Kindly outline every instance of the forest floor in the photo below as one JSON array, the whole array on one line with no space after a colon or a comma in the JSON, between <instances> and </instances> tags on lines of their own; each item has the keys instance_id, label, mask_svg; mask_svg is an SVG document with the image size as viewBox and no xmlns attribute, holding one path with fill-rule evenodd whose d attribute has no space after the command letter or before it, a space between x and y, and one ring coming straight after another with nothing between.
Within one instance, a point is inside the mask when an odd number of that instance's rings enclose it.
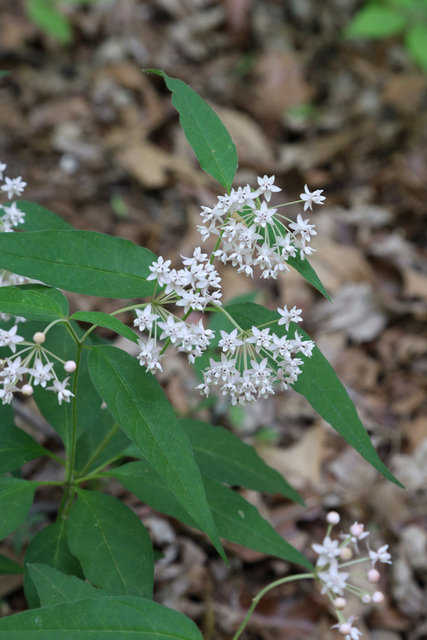
<instances>
[{"instance_id":1,"label":"forest floor","mask_svg":"<svg viewBox=\"0 0 427 640\"><path fill-rule=\"evenodd\" d=\"M414 66L399 38L376 41L346 41L341 34L359 5L355 0L221 0L116 0L96 2L87 7L63 1L63 10L73 28L73 44L62 47L27 20L23 1L3 0L0 19L0 68L11 72L0 80L0 160L28 183L24 198L46 206L76 227L125 237L175 261L199 244L199 208L214 203L219 186L201 171L185 139L163 81L141 70L155 67L187 82L217 111L236 143L240 162L235 185L256 184L256 176L273 173L282 190L280 201L296 200L306 183L312 189L324 189L326 202L309 216L317 229L312 264L334 301L331 305L293 271L273 284L260 283L257 300L272 306L295 305L303 310L304 326L336 370L347 389L382 459L407 488L405 492L381 477L293 390L244 408L231 408L224 400L202 410L193 372L183 359L172 357L160 380L179 414L212 421L234 430L299 490L309 507L305 510L279 497L243 492L288 541L312 558L311 543L322 540L326 510L339 509L344 528L354 521L365 522L376 545L389 543L395 564L384 568L381 584L387 603L373 609L355 600L350 604L366 640L427 639L427 75ZM195 532L141 505L118 485L110 484L107 490L127 501L146 524L165 557L156 570L156 600L184 612L198 622L207 640L231 639L255 593L291 569L286 563L229 543L230 571ZM274 590L259 605L245 636L264 640L319 640L333 637L331 607L314 585L301 583ZM30 539L55 510L55 497L45 491L17 536L0 544L0 552L21 555ZM26 608L20 576L0 577L0 614L7 615ZM225 300L253 291L256 283L227 268L222 275ZM74 309L113 311L118 302L71 295ZM49 462L28 463L25 477L43 478L52 473ZM44 444L50 436L37 433Z\"/></svg>"}]
</instances>

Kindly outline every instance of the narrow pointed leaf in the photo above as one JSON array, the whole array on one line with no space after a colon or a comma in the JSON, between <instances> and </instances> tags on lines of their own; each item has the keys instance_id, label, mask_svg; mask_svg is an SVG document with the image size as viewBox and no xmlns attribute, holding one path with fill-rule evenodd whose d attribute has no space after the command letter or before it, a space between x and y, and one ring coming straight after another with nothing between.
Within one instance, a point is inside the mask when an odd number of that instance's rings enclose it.
<instances>
[{"instance_id":1,"label":"narrow pointed leaf","mask_svg":"<svg viewBox=\"0 0 427 640\"><path fill-rule=\"evenodd\" d=\"M72 320L87 322L96 325L112 330L135 343L138 341L138 335L129 327L124 324L117 318L108 314L100 312L76 312L69 318Z\"/></svg>"},{"instance_id":2,"label":"narrow pointed leaf","mask_svg":"<svg viewBox=\"0 0 427 640\"><path fill-rule=\"evenodd\" d=\"M22 479L7 477L0 477L0 540L2 540L20 526L25 519L32 504L37 485Z\"/></svg>"},{"instance_id":3,"label":"narrow pointed leaf","mask_svg":"<svg viewBox=\"0 0 427 640\"><path fill-rule=\"evenodd\" d=\"M230 485L240 486L259 491L265 491L269 493L279 493L300 504L304 504L303 499L286 481L276 470L268 466L259 456L253 447L244 443L236 436L222 427L215 427L197 420L181 420L180 422L190 441L197 464L203 473L216 480Z\"/></svg>"},{"instance_id":4,"label":"narrow pointed leaf","mask_svg":"<svg viewBox=\"0 0 427 640\"><path fill-rule=\"evenodd\" d=\"M326 421L374 467L385 477L401 487L403 486L391 473L380 459L357 413L356 409L347 392L331 366L316 346L310 359L302 356L303 361L302 372L294 386L295 390L303 395L313 407L322 417ZM284 325L280 326L274 323L281 318L279 314L252 303L242 303L234 305L227 306L227 311L243 329L249 329L253 326L260 326L268 323L274 333L280 337L286 335L293 337L296 330L305 340L310 338L300 327L292 323L289 332L286 332Z\"/></svg>"},{"instance_id":5,"label":"narrow pointed leaf","mask_svg":"<svg viewBox=\"0 0 427 640\"><path fill-rule=\"evenodd\" d=\"M94 587L88 583L73 576L67 575L48 565L35 563L28 565L29 574L36 588L42 607L46 607L79 600L96 599L108 597L108 593L100 589Z\"/></svg>"},{"instance_id":6,"label":"narrow pointed leaf","mask_svg":"<svg viewBox=\"0 0 427 640\"><path fill-rule=\"evenodd\" d=\"M29 572L28 566L37 563L50 566L68 575L76 576L77 578L84 579L84 575L78 559L71 554L69 548L66 535L66 521L62 519L54 524L48 526L37 533L30 543L25 554L24 565L24 589L28 604L32 608L40 607L40 600L35 586Z\"/></svg>"},{"instance_id":7,"label":"narrow pointed leaf","mask_svg":"<svg viewBox=\"0 0 427 640\"><path fill-rule=\"evenodd\" d=\"M88 580L94 585L107 591L109 595L129 595L145 598L152 598L154 567L152 546L149 534L137 516L128 506L111 496L97 492L79 490L77 499L70 512L67 525L67 536L71 553L79 559Z\"/></svg>"},{"instance_id":8,"label":"narrow pointed leaf","mask_svg":"<svg viewBox=\"0 0 427 640\"><path fill-rule=\"evenodd\" d=\"M153 375L145 371L133 357L121 350L110 346L92 348L89 358L89 368L93 383L112 414L125 432L155 469L164 479L182 505L208 535L220 554L224 554L215 526L204 491L198 467L194 460L190 444L171 407L163 391Z\"/></svg>"},{"instance_id":9,"label":"narrow pointed leaf","mask_svg":"<svg viewBox=\"0 0 427 640\"><path fill-rule=\"evenodd\" d=\"M151 252L126 240L91 231L71 230L50 230L24 233L5 233L0 235L0 267L18 274L38 279L48 285L69 291L89 295L116 298L131 298L149 296L153 292L154 284L146 279L151 273L148 267L156 258Z\"/></svg>"},{"instance_id":10,"label":"narrow pointed leaf","mask_svg":"<svg viewBox=\"0 0 427 640\"><path fill-rule=\"evenodd\" d=\"M81 600L71 603L65 603L22 613L0 619L0 635L3 640L64 640L134 640L203 640L202 636L194 622L179 612L169 609L151 601L134 597L118 596L99 599Z\"/></svg>"},{"instance_id":11,"label":"narrow pointed leaf","mask_svg":"<svg viewBox=\"0 0 427 640\"><path fill-rule=\"evenodd\" d=\"M6 556L0 554L0 575L4 575L23 574L23 567L16 562Z\"/></svg>"},{"instance_id":12,"label":"narrow pointed leaf","mask_svg":"<svg viewBox=\"0 0 427 640\"><path fill-rule=\"evenodd\" d=\"M219 118L212 109L194 90L181 80L171 78L161 70L149 69L148 71L162 76L167 86L172 93L172 102L180 116L180 123L188 141L195 153L202 169L217 180L229 191L231 187L238 165L236 148L227 130Z\"/></svg>"},{"instance_id":13,"label":"narrow pointed leaf","mask_svg":"<svg viewBox=\"0 0 427 640\"><path fill-rule=\"evenodd\" d=\"M12 425L7 424L0 424L0 475L18 469L24 464L32 460L47 454L46 450L40 445L24 431Z\"/></svg>"},{"instance_id":14,"label":"narrow pointed leaf","mask_svg":"<svg viewBox=\"0 0 427 640\"><path fill-rule=\"evenodd\" d=\"M317 275L315 271L307 259L301 260L298 254L296 257L288 257L288 264L294 268L301 276L315 288L325 297L332 303L332 299L328 293Z\"/></svg>"},{"instance_id":15,"label":"narrow pointed leaf","mask_svg":"<svg viewBox=\"0 0 427 640\"><path fill-rule=\"evenodd\" d=\"M40 231L56 229L65 230L71 230L72 226L59 216L38 204L21 200L16 201L17 208L25 214L24 224L20 225L19 228L25 231Z\"/></svg>"},{"instance_id":16,"label":"narrow pointed leaf","mask_svg":"<svg viewBox=\"0 0 427 640\"><path fill-rule=\"evenodd\" d=\"M283 539L266 520L262 518L257 509L248 503L242 496L202 473L203 481L208 499L220 537L266 554L276 555L281 558L300 564L311 569L311 565L303 555ZM188 525L200 530L200 526L184 511L164 481L145 460L140 462L129 463L105 474L116 478L132 493L158 511L165 513L180 520Z\"/></svg>"},{"instance_id":17,"label":"narrow pointed leaf","mask_svg":"<svg viewBox=\"0 0 427 640\"><path fill-rule=\"evenodd\" d=\"M0 312L23 317L27 319L44 321L49 322L66 317L68 313L68 302L64 295L57 289L40 285L24 285L20 286L14 286L0 287Z\"/></svg>"}]
</instances>

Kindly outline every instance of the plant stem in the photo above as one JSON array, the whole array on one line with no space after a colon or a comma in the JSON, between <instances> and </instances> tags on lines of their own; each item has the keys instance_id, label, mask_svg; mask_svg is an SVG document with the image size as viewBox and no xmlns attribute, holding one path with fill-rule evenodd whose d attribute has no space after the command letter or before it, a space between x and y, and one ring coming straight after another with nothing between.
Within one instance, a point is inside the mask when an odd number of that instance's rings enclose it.
<instances>
[{"instance_id":1,"label":"plant stem","mask_svg":"<svg viewBox=\"0 0 427 640\"><path fill-rule=\"evenodd\" d=\"M81 476L84 476L89 468L111 440L120 427L118 423L116 422L107 434L104 439L93 453L83 468L80 473Z\"/></svg>"},{"instance_id":2,"label":"plant stem","mask_svg":"<svg viewBox=\"0 0 427 640\"><path fill-rule=\"evenodd\" d=\"M298 580L309 578L314 578L314 573L307 573L305 574L300 574L293 576L289 576L285 578L280 579L272 583L263 589L258 595L253 598L252 604L246 616L235 635L232 640L237 640L243 631L247 624L254 610L261 599L267 592L276 587L286 583Z\"/></svg>"}]
</instances>

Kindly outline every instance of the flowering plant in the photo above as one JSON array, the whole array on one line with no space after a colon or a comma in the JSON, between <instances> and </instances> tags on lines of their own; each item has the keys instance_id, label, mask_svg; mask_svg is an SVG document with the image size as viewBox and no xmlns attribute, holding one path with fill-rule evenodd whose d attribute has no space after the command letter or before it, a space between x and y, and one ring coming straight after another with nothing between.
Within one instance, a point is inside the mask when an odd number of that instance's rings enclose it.
<instances>
[{"instance_id":1,"label":"flowering plant","mask_svg":"<svg viewBox=\"0 0 427 640\"><path fill-rule=\"evenodd\" d=\"M227 131L209 106L186 84L162 74L173 96L186 135L203 168L227 189L213 208L202 207L201 242L213 236L217 243L209 256L199 245L180 267L128 241L93 232L73 230L65 221L39 206L18 199L26 185L21 178L2 177L7 167L1 163L1 189L10 201L1 205L0 264L0 309L3 325L0 331L0 412L2 443L0 450L0 540L13 533L25 519L38 488L53 484L63 491L55 522L42 529L29 544L22 567L0 557L0 571L23 571L26 597L31 610L0 621L0 629L6 639L8 631L57 632L56 638L87 638L89 632L113 632L116 639L130 633L200 639L200 632L188 618L152 602L154 565L151 538L141 521L129 507L110 495L93 490L93 481L113 476L144 503L206 533L226 563L221 538L303 565L310 573L288 577L272 585L303 577L316 578L339 612L349 574L338 570L352 563L350 547L368 535L356 522L340 543L329 537L338 515L328 514L329 529L322 545L312 546L319 555L316 569L305 556L281 537L233 487L278 493L304 505L302 498L284 478L261 460L254 449L224 429L193 420L178 420L155 376L171 348L183 353L201 372L200 393L208 395L215 389L235 404L252 403L292 385L362 456L391 481L398 483L379 458L343 386L312 340L299 328L301 309L278 308L276 312L249 302L222 305L218 262L231 263L243 277L277 278L293 267L325 296L329 297L308 261L315 227L299 213L296 223L278 211L287 204L271 206L272 194L281 192L273 176L258 177L257 185L231 188L237 165L236 150ZM14 395L32 396L39 410L63 440L63 456L46 449L13 424ZM68 300L61 290L94 296L139 300L110 313L78 311L70 316ZM65 469L61 481L30 481L12 473L24 463L47 454ZM96 327L107 327L132 342L136 357L94 335ZM323 203L322 190L312 192L306 185L300 199L305 211ZM339 613L339 631L350 638L359 638L352 619L345 620ZM373 563L389 561L387 546L368 553ZM116 317L131 310L135 313L134 330ZM209 327L209 313L222 319L217 332ZM203 313L206 318L192 323L191 312Z\"/></svg>"}]
</instances>

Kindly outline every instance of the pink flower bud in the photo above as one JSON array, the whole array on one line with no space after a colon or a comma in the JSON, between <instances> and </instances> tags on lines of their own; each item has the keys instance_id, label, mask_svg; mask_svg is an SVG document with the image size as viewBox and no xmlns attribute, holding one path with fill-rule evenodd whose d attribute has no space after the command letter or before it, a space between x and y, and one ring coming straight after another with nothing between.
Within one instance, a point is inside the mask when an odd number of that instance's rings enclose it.
<instances>
[{"instance_id":1,"label":"pink flower bud","mask_svg":"<svg viewBox=\"0 0 427 640\"><path fill-rule=\"evenodd\" d=\"M69 361L68 361L64 364L64 368L67 373L73 373L76 369L76 362L71 360Z\"/></svg>"},{"instance_id":2,"label":"pink flower bud","mask_svg":"<svg viewBox=\"0 0 427 640\"><path fill-rule=\"evenodd\" d=\"M343 547L340 551L340 556L341 560L346 561L350 560L353 556L353 554L352 550L348 547Z\"/></svg>"},{"instance_id":3,"label":"pink flower bud","mask_svg":"<svg viewBox=\"0 0 427 640\"><path fill-rule=\"evenodd\" d=\"M333 511L331 511L327 514L326 519L326 520L329 524L334 525L338 524L340 521L340 516L337 512Z\"/></svg>"},{"instance_id":4,"label":"pink flower bud","mask_svg":"<svg viewBox=\"0 0 427 640\"><path fill-rule=\"evenodd\" d=\"M46 339L45 334L42 332L36 332L33 337L33 339L36 344L40 345L44 343Z\"/></svg>"},{"instance_id":5,"label":"pink flower bud","mask_svg":"<svg viewBox=\"0 0 427 640\"><path fill-rule=\"evenodd\" d=\"M371 603L372 599L370 594L363 594L360 599L363 604L367 604Z\"/></svg>"},{"instance_id":6,"label":"pink flower bud","mask_svg":"<svg viewBox=\"0 0 427 640\"><path fill-rule=\"evenodd\" d=\"M338 597L334 600L333 604L334 608L339 610L343 610L346 606L347 602L345 598L343 597Z\"/></svg>"},{"instance_id":7,"label":"pink flower bud","mask_svg":"<svg viewBox=\"0 0 427 640\"><path fill-rule=\"evenodd\" d=\"M370 569L367 574L367 579L369 583L375 583L379 582L381 576L380 575L379 571L378 571L375 569Z\"/></svg>"},{"instance_id":8,"label":"pink flower bud","mask_svg":"<svg viewBox=\"0 0 427 640\"><path fill-rule=\"evenodd\" d=\"M338 628L338 632L342 635L346 635L350 634L352 629L352 625L350 623L346 622L341 624L340 625Z\"/></svg>"},{"instance_id":9,"label":"pink flower bud","mask_svg":"<svg viewBox=\"0 0 427 640\"><path fill-rule=\"evenodd\" d=\"M364 525L356 522L354 524L350 526L350 534L355 537L358 538L364 533Z\"/></svg>"},{"instance_id":10,"label":"pink flower bud","mask_svg":"<svg viewBox=\"0 0 427 640\"><path fill-rule=\"evenodd\" d=\"M33 393L33 387L29 384L25 384L21 389L22 394L26 396L31 396Z\"/></svg>"},{"instance_id":11,"label":"pink flower bud","mask_svg":"<svg viewBox=\"0 0 427 640\"><path fill-rule=\"evenodd\" d=\"M377 591L373 593L372 598L372 602L374 602L376 604L381 604L384 602L385 598L383 593L379 591Z\"/></svg>"}]
</instances>

